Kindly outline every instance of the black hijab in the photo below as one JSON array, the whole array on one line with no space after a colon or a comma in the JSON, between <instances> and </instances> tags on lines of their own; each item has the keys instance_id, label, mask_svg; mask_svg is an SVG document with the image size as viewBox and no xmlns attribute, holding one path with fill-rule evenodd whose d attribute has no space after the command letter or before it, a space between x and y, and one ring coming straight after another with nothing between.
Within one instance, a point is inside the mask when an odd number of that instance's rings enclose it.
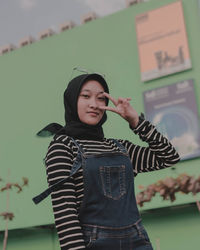
<instances>
[{"instance_id":1,"label":"black hijab","mask_svg":"<svg viewBox=\"0 0 200 250\"><path fill-rule=\"evenodd\" d=\"M64 127L56 123L52 123L47 126L37 133L38 136L43 136L43 137L55 134L60 135L65 134L74 138L75 139L103 140L104 136L102 125L106 121L107 117L105 111L102 118L97 125L89 125L84 123L80 121L78 114L77 107L77 103L80 91L83 85L90 80L95 80L99 82L103 87L105 92L109 93L108 85L105 80L101 75L95 73L93 74L83 74L76 77L71 80L68 85L64 93L64 97L65 119L65 123L66 123ZM108 99L106 99L106 106L108 103Z\"/></svg>"}]
</instances>

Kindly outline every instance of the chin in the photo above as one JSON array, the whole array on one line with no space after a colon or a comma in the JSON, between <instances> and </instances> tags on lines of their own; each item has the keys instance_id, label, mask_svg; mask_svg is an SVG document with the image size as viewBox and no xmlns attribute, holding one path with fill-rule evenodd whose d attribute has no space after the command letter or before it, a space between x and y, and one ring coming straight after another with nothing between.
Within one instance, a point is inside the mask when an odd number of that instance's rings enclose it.
<instances>
[{"instance_id":1,"label":"chin","mask_svg":"<svg viewBox=\"0 0 200 250\"><path fill-rule=\"evenodd\" d=\"M94 126L98 124L99 122L100 121L96 122L84 122L85 124Z\"/></svg>"},{"instance_id":2,"label":"chin","mask_svg":"<svg viewBox=\"0 0 200 250\"><path fill-rule=\"evenodd\" d=\"M99 119L98 121L90 120L83 120L80 122L82 122L88 125L94 126L98 124L99 123Z\"/></svg>"}]
</instances>

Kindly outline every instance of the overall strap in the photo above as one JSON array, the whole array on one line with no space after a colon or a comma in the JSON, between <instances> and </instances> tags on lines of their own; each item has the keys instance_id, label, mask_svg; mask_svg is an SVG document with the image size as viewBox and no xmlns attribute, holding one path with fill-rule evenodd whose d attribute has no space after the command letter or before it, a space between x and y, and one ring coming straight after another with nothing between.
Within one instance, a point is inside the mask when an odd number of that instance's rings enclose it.
<instances>
[{"instance_id":1,"label":"overall strap","mask_svg":"<svg viewBox=\"0 0 200 250\"><path fill-rule=\"evenodd\" d=\"M120 151L127 154L127 151L125 147L117 140L116 139L112 139L113 142L119 147Z\"/></svg>"},{"instance_id":2,"label":"overall strap","mask_svg":"<svg viewBox=\"0 0 200 250\"><path fill-rule=\"evenodd\" d=\"M70 136L71 139L77 147L78 148L78 152L79 152L83 154L84 154L84 151L82 147L78 144L76 140L71 137Z\"/></svg>"},{"instance_id":3,"label":"overall strap","mask_svg":"<svg viewBox=\"0 0 200 250\"><path fill-rule=\"evenodd\" d=\"M53 191L58 190L58 188L62 185L72 176L81 168L82 164L82 155L84 152L84 151L78 143L72 138L71 138L75 145L78 147L78 151L77 156L73 164L71 169L70 174L69 176L60 180L53 185L48 188L44 191L38 195L36 196L32 199L35 204L37 204L39 203L51 194Z\"/></svg>"}]
</instances>

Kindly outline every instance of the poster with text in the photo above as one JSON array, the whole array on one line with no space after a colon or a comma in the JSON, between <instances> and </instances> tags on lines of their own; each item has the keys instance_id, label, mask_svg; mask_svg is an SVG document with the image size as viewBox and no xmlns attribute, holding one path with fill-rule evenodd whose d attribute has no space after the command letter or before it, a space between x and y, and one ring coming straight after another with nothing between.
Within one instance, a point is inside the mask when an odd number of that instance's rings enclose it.
<instances>
[{"instance_id":1,"label":"poster with text","mask_svg":"<svg viewBox=\"0 0 200 250\"><path fill-rule=\"evenodd\" d=\"M181 0L173 3L166 5L160 8L149 11L136 16L135 20L137 37L137 42L139 55L141 76L142 81L146 81L161 77L167 75L182 71L188 69L192 67L190 57L186 32L184 20L183 10Z\"/></svg>"},{"instance_id":2,"label":"poster with text","mask_svg":"<svg viewBox=\"0 0 200 250\"><path fill-rule=\"evenodd\" d=\"M145 109L146 119L152 122L162 134L168 138L179 153L182 160L188 159L200 156L200 130L198 114L193 84L193 80L186 80L174 84L159 88L144 92L143 94L144 98L144 105Z\"/></svg>"}]
</instances>

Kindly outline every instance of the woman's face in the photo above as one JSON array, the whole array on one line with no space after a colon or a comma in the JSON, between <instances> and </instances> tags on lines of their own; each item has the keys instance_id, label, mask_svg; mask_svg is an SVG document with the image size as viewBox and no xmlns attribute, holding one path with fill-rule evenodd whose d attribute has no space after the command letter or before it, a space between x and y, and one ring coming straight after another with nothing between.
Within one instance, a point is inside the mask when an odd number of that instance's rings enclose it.
<instances>
[{"instance_id":1,"label":"woman's face","mask_svg":"<svg viewBox=\"0 0 200 250\"><path fill-rule=\"evenodd\" d=\"M103 94L104 90L104 89L100 83L94 80L90 80L84 84L81 89L78 99L77 108L80 121L86 124L91 125L97 125L102 118L104 113L104 110L99 109L99 106L105 106L106 104L106 100Z\"/></svg>"}]
</instances>

